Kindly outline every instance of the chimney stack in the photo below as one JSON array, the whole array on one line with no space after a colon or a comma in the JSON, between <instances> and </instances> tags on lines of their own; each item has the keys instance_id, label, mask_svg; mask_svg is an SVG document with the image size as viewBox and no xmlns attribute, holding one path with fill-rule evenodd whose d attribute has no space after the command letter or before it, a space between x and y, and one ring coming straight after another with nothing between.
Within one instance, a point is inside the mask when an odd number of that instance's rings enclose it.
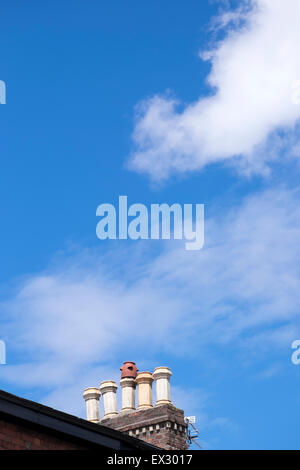
<instances>
[{"instance_id":1,"label":"chimney stack","mask_svg":"<svg viewBox=\"0 0 300 470\"><path fill-rule=\"evenodd\" d=\"M102 381L99 389L94 387L86 389L83 395L86 402L87 420L96 423L100 423L99 402L100 394L103 398L104 416L100 424L114 429L143 440L165 450L186 450L189 446L186 439L187 425L184 419L184 412L172 405L170 394L170 378L172 374L169 368L164 366L156 367L153 373L147 371L139 372L134 362L125 361L120 369L122 373L120 383L122 394L122 403L121 412L118 414L116 392L118 387L114 381ZM156 389L156 403L154 408L152 402L152 389L153 381L155 381ZM135 393L136 385L138 390L138 407L135 409Z\"/></svg>"},{"instance_id":2,"label":"chimney stack","mask_svg":"<svg viewBox=\"0 0 300 470\"><path fill-rule=\"evenodd\" d=\"M104 418L102 419L111 418L118 415L116 394L117 386L115 382L113 381L103 381L100 385L100 392L102 395L103 399L104 413Z\"/></svg>"},{"instance_id":3,"label":"chimney stack","mask_svg":"<svg viewBox=\"0 0 300 470\"><path fill-rule=\"evenodd\" d=\"M87 420L95 423L99 423L100 419L100 410L99 406L100 392L98 388L94 387L91 387L84 390L83 396L85 400L86 404L86 408Z\"/></svg>"}]
</instances>

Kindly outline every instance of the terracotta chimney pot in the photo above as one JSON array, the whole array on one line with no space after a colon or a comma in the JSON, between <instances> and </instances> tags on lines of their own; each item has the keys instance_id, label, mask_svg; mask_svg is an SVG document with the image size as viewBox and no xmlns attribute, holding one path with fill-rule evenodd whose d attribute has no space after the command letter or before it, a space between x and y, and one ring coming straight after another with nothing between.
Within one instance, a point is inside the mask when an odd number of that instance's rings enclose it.
<instances>
[{"instance_id":1,"label":"terracotta chimney pot","mask_svg":"<svg viewBox=\"0 0 300 470\"><path fill-rule=\"evenodd\" d=\"M126 378L136 378L138 370L136 366L135 362L127 361L125 361L120 369L122 371L121 378L121 379Z\"/></svg>"}]
</instances>

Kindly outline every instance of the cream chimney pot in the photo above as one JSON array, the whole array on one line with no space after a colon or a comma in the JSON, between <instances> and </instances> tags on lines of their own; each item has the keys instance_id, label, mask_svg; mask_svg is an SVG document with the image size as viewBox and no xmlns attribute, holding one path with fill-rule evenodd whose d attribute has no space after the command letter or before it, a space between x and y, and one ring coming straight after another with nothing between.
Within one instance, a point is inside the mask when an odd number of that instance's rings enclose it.
<instances>
[{"instance_id":1,"label":"cream chimney pot","mask_svg":"<svg viewBox=\"0 0 300 470\"><path fill-rule=\"evenodd\" d=\"M156 383L156 406L167 404L171 404L170 395L170 378L172 374L168 367L157 367L154 371L153 376Z\"/></svg>"},{"instance_id":2,"label":"cream chimney pot","mask_svg":"<svg viewBox=\"0 0 300 470\"><path fill-rule=\"evenodd\" d=\"M91 387L84 390L83 396L85 400L86 404L86 410L87 420L95 423L99 423L100 419L100 410L99 406L100 392L98 388L94 387Z\"/></svg>"},{"instance_id":3,"label":"cream chimney pot","mask_svg":"<svg viewBox=\"0 0 300 470\"><path fill-rule=\"evenodd\" d=\"M153 377L151 373L149 372L142 372L138 373L136 378L136 382L138 386L138 410L143 409L152 408L152 389Z\"/></svg>"},{"instance_id":4,"label":"cream chimney pot","mask_svg":"<svg viewBox=\"0 0 300 470\"><path fill-rule=\"evenodd\" d=\"M104 419L113 417L117 415L118 415L116 394L117 386L115 382L113 381L103 381L100 385L100 391L102 395L103 399L104 413Z\"/></svg>"},{"instance_id":5,"label":"cream chimney pot","mask_svg":"<svg viewBox=\"0 0 300 470\"><path fill-rule=\"evenodd\" d=\"M121 412L127 412L135 410L135 394L136 382L134 378L124 378L120 380L120 384L122 388L122 407Z\"/></svg>"}]
</instances>

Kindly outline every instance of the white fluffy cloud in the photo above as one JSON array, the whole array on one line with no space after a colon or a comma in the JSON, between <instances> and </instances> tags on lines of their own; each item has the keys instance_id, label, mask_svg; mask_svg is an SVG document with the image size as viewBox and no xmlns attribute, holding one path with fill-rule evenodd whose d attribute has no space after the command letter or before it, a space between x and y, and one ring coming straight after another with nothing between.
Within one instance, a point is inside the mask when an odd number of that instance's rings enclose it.
<instances>
[{"instance_id":1,"label":"white fluffy cloud","mask_svg":"<svg viewBox=\"0 0 300 470\"><path fill-rule=\"evenodd\" d=\"M133 136L135 148L130 161L130 166L137 171L147 173L155 180L167 179L173 172L183 172L198 170L211 163L233 159L245 172L268 172L268 162L280 153L280 142L275 132L282 129L292 133L300 117L300 105L295 105L295 99L299 97L299 90L293 89L295 82L300 80L300 56L299 52L300 36L300 4L298 0L244 0L236 12L226 12L218 19L217 24L226 27L226 35L224 39L216 43L216 47L200 56L211 63L211 71L207 79L213 91L212 96L204 97L180 110L177 101L171 98L157 95L145 101L138 106L137 119Z\"/></svg>"}]
</instances>

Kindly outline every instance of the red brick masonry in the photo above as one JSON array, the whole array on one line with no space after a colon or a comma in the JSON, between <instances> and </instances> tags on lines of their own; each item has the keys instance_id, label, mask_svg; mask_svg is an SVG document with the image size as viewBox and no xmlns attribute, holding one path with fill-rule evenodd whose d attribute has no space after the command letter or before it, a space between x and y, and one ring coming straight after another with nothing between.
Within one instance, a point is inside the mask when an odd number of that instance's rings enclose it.
<instances>
[{"instance_id":1,"label":"red brick masonry","mask_svg":"<svg viewBox=\"0 0 300 470\"><path fill-rule=\"evenodd\" d=\"M26 427L19 424L16 424L0 419L0 450L82 450L87 449L87 447L83 447L77 444L56 437L43 432L29 429Z\"/></svg>"},{"instance_id":2,"label":"red brick masonry","mask_svg":"<svg viewBox=\"0 0 300 470\"><path fill-rule=\"evenodd\" d=\"M131 436L136 437L148 443L162 448L166 450L183 450L188 448L186 441L186 431L187 425L184 420L184 412L171 405L167 404L148 409L121 414L114 418L101 420L101 425L107 426L114 429L124 432Z\"/></svg>"},{"instance_id":3,"label":"red brick masonry","mask_svg":"<svg viewBox=\"0 0 300 470\"><path fill-rule=\"evenodd\" d=\"M86 449L95 450L106 450L111 449L115 451L122 450L156 450L156 448L147 443L100 424L92 423L85 420L40 404L29 400L24 399L1 390L0 391L0 450L82 450Z\"/></svg>"}]
</instances>

